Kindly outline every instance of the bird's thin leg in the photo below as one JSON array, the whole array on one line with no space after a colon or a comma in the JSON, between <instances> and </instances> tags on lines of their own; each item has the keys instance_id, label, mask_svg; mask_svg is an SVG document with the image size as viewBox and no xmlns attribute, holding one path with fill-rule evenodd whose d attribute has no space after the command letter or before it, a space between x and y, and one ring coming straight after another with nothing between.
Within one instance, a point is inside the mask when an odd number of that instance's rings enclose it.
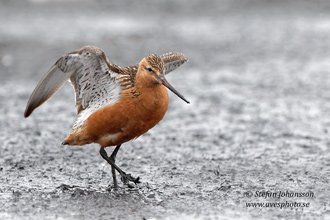
<instances>
[{"instance_id":1,"label":"bird's thin leg","mask_svg":"<svg viewBox=\"0 0 330 220\"><path fill-rule=\"evenodd\" d=\"M110 159L113 163L114 165L115 163L115 161L118 150L119 151L121 144L119 145L117 145L115 149L112 153L110 157L109 156L109 161ZM117 189L118 183L117 185L116 171L114 166L112 164L111 167L113 180L114 188Z\"/></svg>"},{"instance_id":2,"label":"bird's thin leg","mask_svg":"<svg viewBox=\"0 0 330 220\"><path fill-rule=\"evenodd\" d=\"M129 186L128 183L129 182L140 183L140 179L139 177L137 178L132 177L131 174L127 174L123 171L108 157L107 153L103 147L101 147L99 152L103 159L105 159L113 168L119 172L121 176L121 181L122 179L123 183ZM118 147L118 149L117 152L119 149Z\"/></svg>"}]
</instances>

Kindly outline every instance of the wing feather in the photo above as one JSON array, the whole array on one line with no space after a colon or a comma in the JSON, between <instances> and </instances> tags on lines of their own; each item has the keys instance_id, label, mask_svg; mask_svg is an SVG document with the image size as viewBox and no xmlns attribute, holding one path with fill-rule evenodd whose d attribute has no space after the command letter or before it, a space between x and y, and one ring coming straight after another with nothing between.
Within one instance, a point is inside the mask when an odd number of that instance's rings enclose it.
<instances>
[{"instance_id":1,"label":"wing feather","mask_svg":"<svg viewBox=\"0 0 330 220\"><path fill-rule=\"evenodd\" d=\"M165 54L164 54L160 56L163 61L164 61L165 65L165 74L167 74L172 71L176 69L183 64L189 60L187 56L181 53L178 53L170 52Z\"/></svg>"},{"instance_id":2,"label":"wing feather","mask_svg":"<svg viewBox=\"0 0 330 220\"><path fill-rule=\"evenodd\" d=\"M71 71L67 72L63 72L59 69L57 65L56 64L51 67L51 68L41 80L36 87L33 92L28 102L24 115L24 117L28 117L33 111L36 108L42 104L61 88L62 85L69 79L73 72Z\"/></svg>"},{"instance_id":3,"label":"wing feather","mask_svg":"<svg viewBox=\"0 0 330 220\"><path fill-rule=\"evenodd\" d=\"M118 79L120 75L121 67L109 62L102 50L96 47L90 46L86 46L74 52L62 56L46 74L39 83L32 94L27 105L24 116L27 117L39 106L56 93L67 80L70 80L71 84L73 85L76 97L76 104L79 113L90 107L93 111L107 104L116 102L120 97L121 88Z\"/></svg>"}]
</instances>

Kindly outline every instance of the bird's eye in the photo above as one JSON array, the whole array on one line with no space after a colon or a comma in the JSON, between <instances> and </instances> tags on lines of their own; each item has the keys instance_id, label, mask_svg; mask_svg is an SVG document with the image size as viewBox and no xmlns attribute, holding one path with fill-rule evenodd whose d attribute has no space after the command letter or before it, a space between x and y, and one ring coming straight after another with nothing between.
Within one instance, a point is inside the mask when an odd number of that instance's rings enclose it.
<instances>
[{"instance_id":1,"label":"bird's eye","mask_svg":"<svg viewBox=\"0 0 330 220\"><path fill-rule=\"evenodd\" d=\"M150 72L153 72L153 69L149 67L149 68L146 69Z\"/></svg>"}]
</instances>

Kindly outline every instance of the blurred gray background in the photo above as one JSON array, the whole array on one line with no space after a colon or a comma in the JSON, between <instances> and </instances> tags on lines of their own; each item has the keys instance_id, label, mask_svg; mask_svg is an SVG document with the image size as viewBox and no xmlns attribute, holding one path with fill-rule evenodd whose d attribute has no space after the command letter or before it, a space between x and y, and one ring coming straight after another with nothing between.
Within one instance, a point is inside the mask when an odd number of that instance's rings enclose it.
<instances>
[{"instance_id":1,"label":"blurred gray background","mask_svg":"<svg viewBox=\"0 0 330 220\"><path fill-rule=\"evenodd\" d=\"M34 0L18 1L1 0L0 6L0 219L285 219L330 219L329 179L330 167L329 111L330 57L330 1L225 0L143 1ZM117 164L127 172L141 177L142 181L135 189L122 188L113 192L110 168L98 153L99 147L95 144L84 146L60 146L76 119L73 90L68 83L52 98L34 112L27 120L22 117L27 101L34 88L42 77L61 55L78 49L85 45L94 45L103 49L111 61L121 66L134 65L150 53L162 54L170 51L185 53L191 60L168 76L168 81L190 101L189 105L170 93L170 105L164 120L149 132L134 141L124 144L118 155ZM268 191L313 192L314 197L272 198L255 197L257 191L263 192ZM246 207L249 202L277 203L294 202L303 202L311 204L308 208L258 208Z\"/></svg>"}]
</instances>

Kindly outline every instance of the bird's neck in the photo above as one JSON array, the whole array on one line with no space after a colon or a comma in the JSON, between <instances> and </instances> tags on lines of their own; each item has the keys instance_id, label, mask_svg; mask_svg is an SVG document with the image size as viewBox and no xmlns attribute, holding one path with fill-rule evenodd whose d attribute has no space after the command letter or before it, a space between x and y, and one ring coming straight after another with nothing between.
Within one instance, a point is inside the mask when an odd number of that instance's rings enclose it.
<instances>
[{"instance_id":1,"label":"bird's neck","mask_svg":"<svg viewBox=\"0 0 330 220\"><path fill-rule=\"evenodd\" d=\"M157 87L162 84L160 84L156 82L155 81L151 76L148 76L137 74L136 79L135 86L137 89L146 88L150 88L152 89Z\"/></svg>"},{"instance_id":2,"label":"bird's neck","mask_svg":"<svg viewBox=\"0 0 330 220\"><path fill-rule=\"evenodd\" d=\"M132 94L139 98L138 99L144 103L143 105L150 106L147 108L152 108L157 106L160 105L165 107L165 105L167 110L168 100L169 102L168 97L167 91L164 85L157 83L156 84L154 80L148 80L148 78L146 77L137 77L136 80L135 86L134 86L131 91L131 95Z\"/></svg>"}]
</instances>

